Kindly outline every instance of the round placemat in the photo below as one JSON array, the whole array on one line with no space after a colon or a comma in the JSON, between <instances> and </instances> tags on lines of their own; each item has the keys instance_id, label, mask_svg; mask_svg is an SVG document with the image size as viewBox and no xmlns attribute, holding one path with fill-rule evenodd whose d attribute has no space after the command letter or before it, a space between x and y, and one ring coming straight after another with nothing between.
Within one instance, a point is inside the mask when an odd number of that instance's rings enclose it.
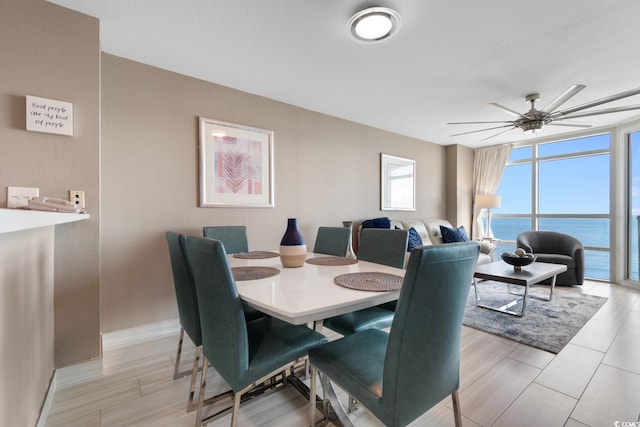
<instances>
[{"instance_id":1,"label":"round placemat","mask_svg":"<svg viewBox=\"0 0 640 427\"><path fill-rule=\"evenodd\" d=\"M398 276L386 273L376 272L362 272L360 273L351 273L338 276L334 278L334 282L341 286L357 290L382 292L398 290L401 288L403 281L403 277Z\"/></svg>"},{"instance_id":2,"label":"round placemat","mask_svg":"<svg viewBox=\"0 0 640 427\"><path fill-rule=\"evenodd\" d=\"M254 280L266 278L276 275L280 273L279 269L273 267L251 266L244 267L233 267L231 268L235 281L241 281Z\"/></svg>"},{"instance_id":3,"label":"round placemat","mask_svg":"<svg viewBox=\"0 0 640 427\"><path fill-rule=\"evenodd\" d=\"M249 252L240 252L233 255L235 258L248 259L261 259L278 257L279 253L268 251L251 251Z\"/></svg>"},{"instance_id":4,"label":"round placemat","mask_svg":"<svg viewBox=\"0 0 640 427\"><path fill-rule=\"evenodd\" d=\"M357 263L357 259L348 258L342 257L329 256L325 257L318 257L310 258L306 260L307 263L315 265L330 266L349 265Z\"/></svg>"}]
</instances>

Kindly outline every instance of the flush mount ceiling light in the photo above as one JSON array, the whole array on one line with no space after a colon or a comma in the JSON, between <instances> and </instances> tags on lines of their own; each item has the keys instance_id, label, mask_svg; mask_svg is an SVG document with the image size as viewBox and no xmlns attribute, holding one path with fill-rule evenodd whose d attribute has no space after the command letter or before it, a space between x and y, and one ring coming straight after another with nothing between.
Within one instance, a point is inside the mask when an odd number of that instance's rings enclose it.
<instances>
[{"instance_id":1,"label":"flush mount ceiling light","mask_svg":"<svg viewBox=\"0 0 640 427\"><path fill-rule=\"evenodd\" d=\"M372 42L381 41L391 36L399 29L400 23L400 15L395 11L385 7L372 7L360 11L353 15L348 22L347 27L348 34L357 41Z\"/></svg>"}]
</instances>

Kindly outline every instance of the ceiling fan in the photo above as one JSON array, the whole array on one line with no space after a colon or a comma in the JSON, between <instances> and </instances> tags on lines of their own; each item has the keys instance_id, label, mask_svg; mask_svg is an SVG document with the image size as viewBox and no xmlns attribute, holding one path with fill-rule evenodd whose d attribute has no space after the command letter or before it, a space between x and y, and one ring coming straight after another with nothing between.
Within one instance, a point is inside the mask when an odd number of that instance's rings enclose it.
<instances>
[{"instance_id":1,"label":"ceiling fan","mask_svg":"<svg viewBox=\"0 0 640 427\"><path fill-rule=\"evenodd\" d=\"M581 122L564 122L564 120L640 109L640 105L632 105L585 112L580 111L600 105L635 95L640 93L640 88L623 92L567 109L557 111L555 110L587 86L574 84L541 109L535 109L535 102L541 98L538 93L527 94L525 98L531 105L531 109L525 113L520 113L496 103L488 104L517 118L513 120L502 121L449 122L448 125L473 124L502 124L498 126L450 135L451 137L498 129L505 129L482 140L487 140L515 129L534 132L541 129L546 125L585 128L592 127L593 124Z\"/></svg>"}]
</instances>

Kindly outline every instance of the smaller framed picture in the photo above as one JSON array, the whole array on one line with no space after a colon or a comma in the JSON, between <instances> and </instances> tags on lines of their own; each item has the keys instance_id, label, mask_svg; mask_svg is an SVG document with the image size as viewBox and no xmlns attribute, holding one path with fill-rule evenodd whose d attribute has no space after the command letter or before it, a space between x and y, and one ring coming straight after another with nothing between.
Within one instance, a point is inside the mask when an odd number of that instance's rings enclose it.
<instances>
[{"instance_id":1,"label":"smaller framed picture","mask_svg":"<svg viewBox=\"0 0 640 427\"><path fill-rule=\"evenodd\" d=\"M408 159L384 154L381 154L381 210L396 210L415 211L415 160Z\"/></svg>"},{"instance_id":2,"label":"smaller framed picture","mask_svg":"<svg viewBox=\"0 0 640 427\"><path fill-rule=\"evenodd\" d=\"M258 207L263 208L274 207L273 164L274 131L199 117L199 153L200 207Z\"/></svg>"}]
</instances>

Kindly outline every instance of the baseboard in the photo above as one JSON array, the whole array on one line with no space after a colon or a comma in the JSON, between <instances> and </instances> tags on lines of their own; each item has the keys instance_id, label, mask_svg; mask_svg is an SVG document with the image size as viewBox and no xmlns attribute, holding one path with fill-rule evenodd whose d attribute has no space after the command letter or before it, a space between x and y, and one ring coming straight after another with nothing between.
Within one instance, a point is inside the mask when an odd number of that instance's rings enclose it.
<instances>
[{"instance_id":1,"label":"baseboard","mask_svg":"<svg viewBox=\"0 0 640 427\"><path fill-rule=\"evenodd\" d=\"M45 427L51 407L53 399L56 389L56 378L57 372L55 368L51 377L47 391L44 399L36 422L35 427Z\"/></svg>"},{"instance_id":2,"label":"baseboard","mask_svg":"<svg viewBox=\"0 0 640 427\"><path fill-rule=\"evenodd\" d=\"M154 338L163 335L179 331L180 325L178 319L171 319L169 320L161 321L126 329L109 332L102 334L102 347L108 347L117 346L129 343L133 341L142 341Z\"/></svg>"},{"instance_id":3,"label":"baseboard","mask_svg":"<svg viewBox=\"0 0 640 427\"><path fill-rule=\"evenodd\" d=\"M623 280L620 284L622 286L632 289L640 291L640 283L636 281L627 280Z\"/></svg>"}]
</instances>

